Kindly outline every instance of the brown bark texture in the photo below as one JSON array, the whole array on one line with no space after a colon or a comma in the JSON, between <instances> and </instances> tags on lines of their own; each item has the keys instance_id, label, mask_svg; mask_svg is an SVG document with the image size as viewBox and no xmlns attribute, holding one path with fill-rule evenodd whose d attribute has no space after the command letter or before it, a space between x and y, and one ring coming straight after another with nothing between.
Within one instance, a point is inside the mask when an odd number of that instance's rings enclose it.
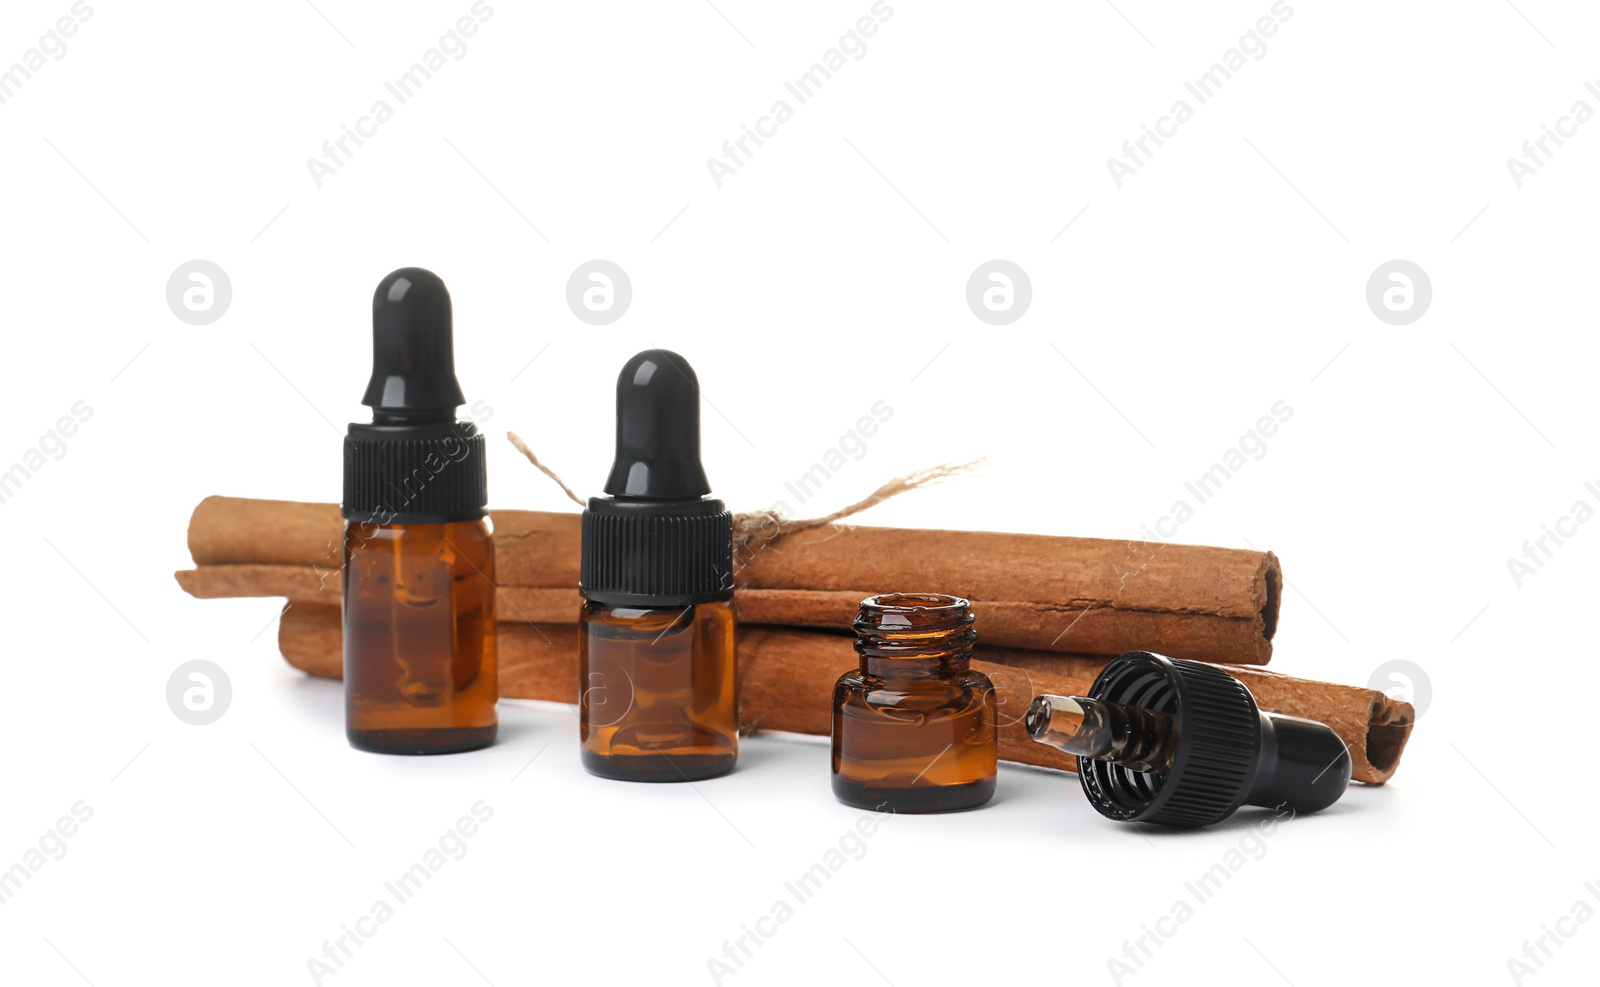
<instances>
[{"instance_id":1,"label":"brown bark texture","mask_svg":"<svg viewBox=\"0 0 1600 987\"><path fill-rule=\"evenodd\" d=\"M1200 546L1036 535L835 525L774 538L758 530L737 552L735 574L741 623L836 630L849 625L862 598L881 592L939 592L968 598L985 642L1014 648L1110 656L1143 647L1176 657L1219 663L1261 665L1270 659L1282 588L1281 569L1273 553ZM195 509L189 531L189 547L197 569L177 574L185 589L199 597L279 595L309 603L337 599L341 523L337 506L210 496ZM580 542L578 514L506 510L493 512L502 620L535 623L575 620Z\"/></svg>"}]
</instances>

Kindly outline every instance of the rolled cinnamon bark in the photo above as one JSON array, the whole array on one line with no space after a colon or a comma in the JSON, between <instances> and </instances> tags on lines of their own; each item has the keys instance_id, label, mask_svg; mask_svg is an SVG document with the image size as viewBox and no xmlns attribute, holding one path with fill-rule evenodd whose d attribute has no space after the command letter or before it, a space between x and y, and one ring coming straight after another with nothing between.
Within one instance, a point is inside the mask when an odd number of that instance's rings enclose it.
<instances>
[{"instance_id":1,"label":"rolled cinnamon bark","mask_svg":"<svg viewBox=\"0 0 1600 987\"><path fill-rule=\"evenodd\" d=\"M745 730L770 729L827 736L831 728L831 694L837 677L856 663L850 637L805 630L743 627L739 639L740 713ZM1373 690L1305 681L1253 668L1227 667L1227 671L1251 688L1262 708L1330 723L1351 750L1355 780L1381 785L1394 773L1414 719L1412 707ZM1075 770L1075 759L1030 739L1022 720L1033 696L1044 693L1083 695L1105 661L1082 657L1020 651L979 644L973 667L991 678L997 693L999 754L1005 760L1063 770ZM543 626L502 624L498 644L500 693L504 697L576 703L578 681L578 627L571 624ZM279 649L291 665L314 675L338 679L341 673L340 619L337 607L294 605L280 618Z\"/></svg>"},{"instance_id":2,"label":"rolled cinnamon bark","mask_svg":"<svg viewBox=\"0 0 1600 987\"><path fill-rule=\"evenodd\" d=\"M294 603L317 604L339 606L342 593L342 571L315 566L279 564L245 564L241 565L207 565L175 573L177 581L186 592L198 599L253 597L283 597ZM497 617L507 623L576 623L582 598L577 589L542 589L502 585L498 587Z\"/></svg>"},{"instance_id":3,"label":"rolled cinnamon bark","mask_svg":"<svg viewBox=\"0 0 1600 987\"><path fill-rule=\"evenodd\" d=\"M968 597L988 642L1010 647L1112 656L1137 648L1153 648L1176 657L1240 664L1265 664L1270 657L1281 593L1281 571L1273 553L1131 541L954 531L936 531L834 525L769 540L757 534L740 554L735 575L742 621L830 629L847 626L863 597L886 590L935 589ZM251 591L251 586L306 586L305 577L265 571L204 574L206 566L299 566L313 571L318 599L330 584L323 570L338 568L340 521L336 506L210 496L195 509L189 532L190 552L201 570L178 578L196 595L281 595ZM579 517L571 513L494 511L497 582L508 595L503 620L551 620L559 598L541 595L522 600L520 590L571 590L578 585ZM235 592L221 590L230 578Z\"/></svg>"},{"instance_id":4,"label":"rolled cinnamon bark","mask_svg":"<svg viewBox=\"0 0 1600 987\"><path fill-rule=\"evenodd\" d=\"M338 505L212 496L201 501L192 515L187 538L191 556L196 565L224 564L291 565L339 569L341 565L343 522ZM578 514L517 511L492 512L496 550L497 579L502 585L541 588L576 588L579 578L580 531Z\"/></svg>"},{"instance_id":5,"label":"rolled cinnamon bark","mask_svg":"<svg viewBox=\"0 0 1600 987\"><path fill-rule=\"evenodd\" d=\"M1010 647L1113 656L1135 648L1158 648L1173 656L1213 662L1265 664L1270 658L1281 596L1281 569L1273 553L1198 546L1021 534L833 526L751 544L736 579L741 589L800 589L813 594L786 600L794 609L781 622L794 626L843 627L853 617L862 587L908 591L930 588L968 598L986 641Z\"/></svg>"},{"instance_id":6,"label":"rolled cinnamon bark","mask_svg":"<svg viewBox=\"0 0 1600 987\"><path fill-rule=\"evenodd\" d=\"M242 563L303 565L340 569L342 554L342 519L338 505L210 496L201 501L193 512L188 531L188 545L192 559L197 565Z\"/></svg>"},{"instance_id":7,"label":"rolled cinnamon bark","mask_svg":"<svg viewBox=\"0 0 1600 987\"><path fill-rule=\"evenodd\" d=\"M175 573L180 586L195 598L284 597L292 602L338 604L343 579L340 570L318 566L278 564L209 565ZM745 588L736 597L741 623L835 630L850 623L862 599L875 593L869 589L831 591ZM501 584L498 588L500 604L496 613L503 623L575 623L582 600L577 589L536 588ZM999 644L1016 638L1003 632L1005 626L1016 628L1031 605L1006 602L972 601L972 610L988 641L997 636L990 627L1000 626ZM1132 622L1117 639L1168 642L1153 646L1179 652L1173 634L1150 628L1142 639L1137 624Z\"/></svg>"}]
</instances>

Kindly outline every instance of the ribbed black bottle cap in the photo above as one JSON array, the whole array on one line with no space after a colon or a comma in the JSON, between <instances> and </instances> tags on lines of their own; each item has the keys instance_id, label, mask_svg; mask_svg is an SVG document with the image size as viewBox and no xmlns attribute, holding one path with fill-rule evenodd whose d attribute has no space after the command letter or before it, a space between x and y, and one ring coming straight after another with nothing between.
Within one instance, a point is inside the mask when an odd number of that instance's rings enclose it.
<instances>
[{"instance_id":1,"label":"ribbed black bottle cap","mask_svg":"<svg viewBox=\"0 0 1600 987\"><path fill-rule=\"evenodd\" d=\"M342 515L349 521L378 524L428 524L475 520L487 514L487 480L485 439L472 422L451 422L443 425L391 426L352 424L345 440Z\"/></svg>"},{"instance_id":2,"label":"ribbed black bottle cap","mask_svg":"<svg viewBox=\"0 0 1600 987\"><path fill-rule=\"evenodd\" d=\"M720 500L708 499L698 502L656 504L595 497L583 513L580 584L585 597L609 605L651 607L682 606L727 599L733 595L732 515Z\"/></svg>"},{"instance_id":3,"label":"ribbed black bottle cap","mask_svg":"<svg viewBox=\"0 0 1600 987\"><path fill-rule=\"evenodd\" d=\"M1257 706L1249 691L1236 679L1214 666L1137 651L1117 657L1100 673L1090 691L1090 697L1166 713L1176 718L1176 749L1171 768L1164 772L1142 772L1101 760L1078 757L1079 782L1092 805L1106 817L1128 821L1144 821L1179 827L1198 827L1217 822L1234 812L1248 797L1256 770L1262 728Z\"/></svg>"},{"instance_id":4,"label":"ribbed black bottle cap","mask_svg":"<svg viewBox=\"0 0 1600 987\"><path fill-rule=\"evenodd\" d=\"M379 285L373 299L373 369L362 403L373 409L373 422L351 424L344 443L343 517L354 522L382 524L428 524L481 519L487 512L486 442L473 423L456 421L456 408L465 401L454 373L452 311L448 289L435 274L420 268L403 268L388 275Z\"/></svg>"},{"instance_id":5,"label":"ribbed black bottle cap","mask_svg":"<svg viewBox=\"0 0 1600 987\"><path fill-rule=\"evenodd\" d=\"M592 498L582 516L581 588L586 598L611 605L646 607L682 606L732 597L732 516L721 501L712 498L700 458L698 379L687 361L671 351L655 349L639 353L624 365L617 382L616 455L603 497Z\"/></svg>"}]
</instances>

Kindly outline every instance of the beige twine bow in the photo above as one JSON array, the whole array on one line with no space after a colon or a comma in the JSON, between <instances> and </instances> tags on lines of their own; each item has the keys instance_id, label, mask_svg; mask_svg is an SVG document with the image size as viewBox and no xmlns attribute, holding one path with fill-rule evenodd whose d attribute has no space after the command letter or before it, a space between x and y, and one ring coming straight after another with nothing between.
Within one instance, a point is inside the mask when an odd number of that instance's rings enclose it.
<instances>
[{"instance_id":1,"label":"beige twine bow","mask_svg":"<svg viewBox=\"0 0 1600 987\"><path fill-rule=\"evenodd\" d=\"M933 466L888 481L864 498L821 517L806 519L790 519L772 509L739 513L734 516L734 550L737 558L747 554L750 543L759 537L767 543L789 535L826 526L869 509L903 493L931 485L947 478L969 474L985 461L981 458L965 463ZM553 470L546 466L516 433L508 432L507 437L511 444L539 470L556 483L572 501L582 507L587 505Z\"/></svg>"}]
</instances>

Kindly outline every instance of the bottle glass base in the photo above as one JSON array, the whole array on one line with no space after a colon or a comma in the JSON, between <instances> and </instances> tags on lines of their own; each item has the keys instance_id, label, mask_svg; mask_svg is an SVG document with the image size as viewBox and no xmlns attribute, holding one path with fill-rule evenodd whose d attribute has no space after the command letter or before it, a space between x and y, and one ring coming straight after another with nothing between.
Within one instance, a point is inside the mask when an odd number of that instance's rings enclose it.
<instances>
[{"instance_id":1,"label":"bottle glass base","mask_svg":"<svg viewBox=\"0 0 1600 987\"><path fill-rule=\"evenodd\" d=\"M406 755L424 755L458 753L484 748L493 743L497 735L497 723L485 726L408 729L347 730L347 737L352 747L366 752Z\"/></svg>"},{"instance_id":2,"label":"bottle glass base","mask_svg":"<svg viewBox=\"0 0 1600 987\"><path fill-rule=\"evenodd\" d=\"M630 755L601 755L584 749L581 762L587 771L597 776L615 780L646 782L678 782L708 779L727 774L736 764L736 754Z\"/></svg>"},{"instance_id":3,"label":"bottle glass base","mask_svg":"<svg viewBox=\"0 0 1600 987\"><path fill-rule=\"evenodd\" d=\"M848 805L876 811L916 814L960 811L977 808L990 801L996 790L996 780L993 776L967 783L941 786L889 787L864 784L835 774L832 781L833 792L839 801Z\"/></svg>"}]
</instances>

